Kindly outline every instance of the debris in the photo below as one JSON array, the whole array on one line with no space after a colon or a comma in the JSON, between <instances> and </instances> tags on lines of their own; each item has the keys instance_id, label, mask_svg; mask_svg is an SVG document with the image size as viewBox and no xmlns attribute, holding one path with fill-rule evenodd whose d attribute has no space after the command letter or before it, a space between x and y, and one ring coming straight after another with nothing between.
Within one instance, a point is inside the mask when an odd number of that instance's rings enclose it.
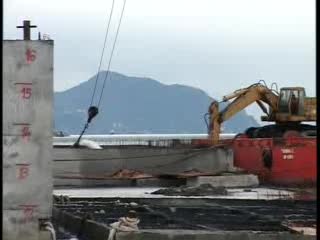
<instances>
[{"instance_id":1,"label":"debris","mask_svg":"<svg viewBox=\"0 0 320 240\"><path fill-rule=\"evenodd\" d=\"M113 240L115 239L115 235L117 231L128 232L138 231L138 225L140 221L138 217L137 216L136 211L132 210L130 210L127 215L127 216L119 218L119 220L118 221L111 224L110 225L112 228L109 233L108 240Z\"/></svg>"},{"instance_id":2,"label":"debris","mask_svg":"<svg viewBox=\"0 0 320 240\"><path fill-rule=\"evenodd\" d=\"M102 149L102 147L97 143L91 140L84 139L80 141L80 146L82 146L86 147L90 149Z\"/></svg>"},{"instance_id":3,"label":"debris","mask_svg":"<svg viewBox=\"0 0 320 240\"><path fill-rule=\"evenodd\" d=\"M316 225L314 224L309 224L306 222L294 223L296 222L283 222L281 225L289 230L294 233L299 234L305 235L316 236Z\"/></svg>"},{"instance_id":4,"label":"debris","mask_svg":"<svg viewBox=\"0 0 320 240\"><path fill-rule=\"evenodd\" d=\"M243 189L243 192L252 192L252 189Z\"/></svg>"},{"instance_id":5,"label":"debris","mask_svg":"<svg viewBox=\"0 0 320 240\"><path fill-rule=\"evenodd\" d=\"M194 187L188 187L184 186L173 188L160 189L156 191L151 193L152 194L158 194L172 196L200 196L219 195L227 195L228 193L225 187L214 187L209 184L201 184L200 186Z\"/></svg>"},{"instance_id":6,"label":"debris","mask_svg":"<svg viewBox=\"0 0 320 240\"><path fill-rule=\"evenodd\" d=\"M132 179L147 178L151 178L152 176L148 174L144 173L140 171L126 169L122 169L118 171L111 175L112 178L127 179Z\"/></svg>"},{"instance_id":7,"label":"debris","mask_svg":"<svg viewBox=\"0 0 320 240\"><path fill-rule=\"evenodd\" d=\"M169 207L170 211L173 213L177 212L176 211L176 208L174 207Z\"/></svg>"},{"instance_id":8,"label":"debris","mask_svg":"<svg viewBox=\"0 0 320 240\"><path fill-rule=\"evenodd\" d=\"M134 207L138 206L138 204L134 202L132 202L131 201L130 206Z\"/></svg>"},{"instance_id":9,"label":"debris","mask_svg":"<svg viewBox=\"0 0 320 240\"><path fill-rule=\"evenodd\" d=\"M178 173L178 177L183 178L187 177L200 176L208 176L212 175L212 173L208 173L200 171L196 169L192 169L192 170L185 171L179 174Z\"/></svg>"}]
</instances>

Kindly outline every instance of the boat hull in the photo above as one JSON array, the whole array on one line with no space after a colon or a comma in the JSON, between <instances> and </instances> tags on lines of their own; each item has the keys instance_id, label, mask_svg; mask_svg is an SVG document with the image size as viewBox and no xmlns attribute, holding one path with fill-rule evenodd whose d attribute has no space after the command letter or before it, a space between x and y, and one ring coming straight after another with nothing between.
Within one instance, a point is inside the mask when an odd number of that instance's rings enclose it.
<instances>
[{"instance_id":1,"label":"boat hull","mask_svg":"<svg viewBox=\"0 0 320 240\"><path fill-rule=\"evenodd\" d=\"M234 159L234 165L259 176L260 182L281 185L315 185L317 180L317 142L316 138L296 138L278 139L260 139L240 138L234 139L233 143Z\"/></svg>"}]
</instances>

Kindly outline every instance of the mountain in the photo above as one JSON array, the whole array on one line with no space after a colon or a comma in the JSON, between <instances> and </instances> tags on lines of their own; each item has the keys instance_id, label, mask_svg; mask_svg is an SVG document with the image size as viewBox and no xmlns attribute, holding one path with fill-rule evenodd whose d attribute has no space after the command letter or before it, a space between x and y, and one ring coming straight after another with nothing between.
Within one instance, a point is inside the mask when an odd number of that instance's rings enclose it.
<instances>
[{"instance_id":1,"label":"mountain","mask_svg":"<svg viewBox=\"0 0 320 240\"><path fill-rule=\"evenodd\" d=\"M170 85L166 85L152 79L148 78L129 77L115 72L109 72L99 110L99 114L93 119L86 133L91 134L128 133L164 133L168 134L173 133L207 133L207 128L204 119L204 115L213 99L202 90L192 87L176 84ZM87 119L87 110L90 104L95 82L96 75L87 81L63 92L56 92L54 95L54 121L56 130L64 131L70 134L79 134L83 127ZM259 125L252 116L247 115L245 111L243 111L223 124L224 132L231 132L235 133L240 132L251 126L257 126ZM106 72L100 72L93 105L97 105L102 86L103 80L106 76Z\"/></svg>"}]
</instances>

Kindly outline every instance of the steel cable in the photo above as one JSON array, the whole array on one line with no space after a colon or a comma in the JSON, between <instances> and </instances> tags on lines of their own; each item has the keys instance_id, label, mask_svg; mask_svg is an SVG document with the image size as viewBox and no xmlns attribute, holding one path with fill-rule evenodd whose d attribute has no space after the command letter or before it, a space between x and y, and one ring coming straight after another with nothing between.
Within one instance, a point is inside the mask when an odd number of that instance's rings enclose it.
<instances>
[{"instance_id":1,"label":"steel cable","mask_svg":"<svg viewBox=\"0 0 320 240\"><path fill-rule=\"evenodd\" d=\"M96 91L98 79L102 63L105 47L109 30L112 15L114 7L114 0L113 0L110 14L108 22L107 29L105 37L104 44L102 52L98 69L98 71L95 82L94 89L92 96L91 101L88 112L89 116L87 121L77 141L75 142L74 147L79 147L80 141L82 136L88 128L92 118L94 118L98 113L98 109L100 105L106 81L108 76L115 47L120 28L126 3L126 0L124 0L123 8L122 9L120 18L115 38L111 52L108 64L107 71L106 75L104 79L102 88L97 106L92 105Z\"/></svg>"},{"instance_id":2,"label":"steel cable","mask_svg":"<svg viewBox=\"0 0 320 240\"><path fill-rule=\"evenodd\" d=\"M114 1L116 0L113 0L108 21L107 28L104 41L103 47L101 55L100 62L99 64L97 73L95 81L94 89L93 91L91 100L89 108L92 105L94 98L96 90L98 80L102 63L103 58L106 44L108 36L110 24L113 12L114 6Z\"/></svg>"},{"instance_id":3,"label":"steel cable","mask_svg":"<svg viewBox=\"0 0 320 240\"><path fill-rule=\"evenodd\" d=\"M120 18L116 34L115 38L111 52L111 53L108 64L107 71L106 75L104 79L102 88L99 100L97 105L99 108L103 94L104 89L105 87L105 83L108 77L110 68L113 55L117 40L121 24L125 7L126 3L126 0L124 0L124 2Z\"/></svg>"}]
</instances>

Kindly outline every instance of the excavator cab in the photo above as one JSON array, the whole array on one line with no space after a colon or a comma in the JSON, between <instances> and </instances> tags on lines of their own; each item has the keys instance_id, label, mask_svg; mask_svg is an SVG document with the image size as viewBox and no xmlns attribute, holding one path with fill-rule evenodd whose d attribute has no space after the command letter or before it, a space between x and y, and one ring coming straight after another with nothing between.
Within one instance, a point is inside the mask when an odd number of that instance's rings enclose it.
<instances>
[{"instance_id":1,"label":"excavator cab","mask_svg":"<svg viewBox=\"0 0 320 240\"><path fill-rule=\"evenodd\" d=\"M281 114L299 116L303 116L304 114L304 105L305 93L305 89L301 87L296 87L292 88L282 88L280 89L280 93L278 105L278 113Z\"/></svg>"}]
</instances>

